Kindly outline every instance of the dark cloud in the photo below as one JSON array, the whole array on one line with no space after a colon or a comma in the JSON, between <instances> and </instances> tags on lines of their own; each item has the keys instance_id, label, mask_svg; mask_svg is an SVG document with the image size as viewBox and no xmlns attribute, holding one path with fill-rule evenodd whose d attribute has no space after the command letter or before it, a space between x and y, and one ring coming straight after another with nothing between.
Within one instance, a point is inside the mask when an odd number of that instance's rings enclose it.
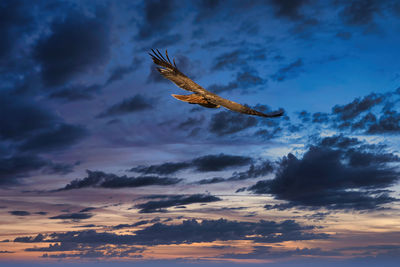
<instances>
[{"instance_id":1,"label":"dark cloud","mask_svg":"<svg viewBox=\"0 0 400 267\"><path fill-rule=\"evenodd\" d=\"M177 125L177 129L184 130L188 130L194 128L194 127L202 125L202 124L205 119L202 115L201 117L198 118L194 117L189 117L184 121Z\"/></svg>"},{"instance_id":2,"label":"dark cloud","mask_svg":"<svg viewBox=\"0 0 400 267\"><path fill-rule=\"evenodd\" d=\"M304 110L298 113L298 118L304 123L308 122L312 119L310 118L311 114L310 113Z\"/></svg>"},{"instance_id":3,"label":"dark cloud","mask_svg":"<svg viewBox=\"0 0 400 267\"><path fill-rule=\"evenodd\" d=\"M25 177L30 173L36 171L65 174L71 171L73 166L69 164L56 163L41 157L37 153L47 152L51 150L67 148L80 140L88 134L84 127L65 123L62 119L43 107L38 103L30 101L24 97L4 91L0 95L0 136L0 142L6 142L7 146L1 149L0 158L0 183L5 184L17 183L18 180Z\"/></svg>"},{"instance_id":4,"label":"dark cloud","mask_svg":"<svg viewBox=\"0 0 400 267\"><path fill-rule=\"evenodd\" d=\"M279 204L274 206L266 205L267 209L273 208L284 209L296 207L338 209L361 210L378 209L383 205L397 200L383 190L397 182L399 175L397 171L388 165L387 163L398 162L400 158L390 153L385 153L378 149L374 149L367 146L354 146L358 143L356 140L341 136L322 140L319 146L311 146L300 160L292 154L283 158L274 179L260 181L248 189L258 194L270 194L277 199L287 201L287 203Z\"/></svg>"},{"instance_id":5,"label":"dark cloud","mask_svg":"<svg viewBox=\"0 0 400 267\"><path fill-rule=\"evenodd\" d=\"M103 244L114 245L141 245L184 244L188 244L200 242L212 242L218 240L222 241L235 240L251 240L257 242L264 242L271 243L287 241L303 240L324 239L330 236L326 234L313 232L314 226L303 226L292 220L288 220L280 222L269 221L249 222L230 221L225 219L213 220L203 220L200 222L194 219L190 220L185 220L179 224L170 224L156 223L143 229L135 231L134 234L117 234L106 232L96 232L95 230L75 231L42 235L34 237L16 237L13 242L23 242L27 243L40 242L75 243L94 246L98 246Z\"/></svg>"},{"instance_id":6,"label":"dark cloud","mask_svg":"<svg viewBox=\"0 0 400 267\"><path fill-rule=\"evenodd\" d=\"M308 215L304 215L303 217L308 220L310 220L316 222L324 220L330 213L328 212L318 212Z\"/></svg>"},{"instance_id":7,"label":"dark cloud","mask_svg":"<svg viewBox=\"0 0 400 267\"><path fill-rule=\"evenodd\" d=\"M233 246L227 245L214 245L212 246L207 247L210 248L219 250L223 250L233 248Z\"/></svg>"},{"instance_id":8,"label":"dark cloud","mask_svg":"<svg viewBox=\"0 0 400 267\"><path fill-rule=\"evenodd\" d=\"M211 184L225 182L229 179L226 178L218 177L214 177L212 178L202 179L195 183L202 184Z\"/></svg>"},{"instance_id":9,"label":"dark cloud","mask_svg":"<svg viewBox=\"0 0 400 267\"><path fill-rule=\"evenodd\" d=\"M197 0L199 1L194 1L196 8L197 13L193 23L196 25L201 25L213 23L219 23L219 22L231 19L235 19L248 18L243 14L248 14L247 12L254 8L258 8L260 3L263 1L241 1L233 0L228 3L224 1L218 0ZM193 37L200 35L202 38L204 34L204 29L193 32ZM253 32L253 27L249 27L245 28L244 27L239 30L248 30L251 28L249 32ZM251 24L248 19L245 23L248 27Z\"/></svg>"},{"instance_id":10,"label":"dark cloud","mask_svg":"<svg viewBox=\"0 0 400 267\"><path fill-rule=\"evenodd\" d=\"M0 157L0 184L4 185L13 184L18 184L20 180L27 177L32 173L39 171L43 173L55 173L64 174L68 173L72 171L72 166L65 164L55 163L51 161L42 158L35 155L27 154L21 154L19 155Z\"/></svg>"},{"instance_id":11,"label":"dark cloud","mask_svg":"<svg viewBox=\"0 0 400 267\"><path fill-rule=\"evenodd\" d=\"M215 58L212 70L235 69L238 66L242 66L246 64L246 59L243 58L243 51L240 50L236 50L232 52L226 52Z\"/></svg>"},{"instance_id":12,"label":"dark cloud","mask_svg":"<svg viewBox=\"0 0 400 267\"><path fill-rule=\"evenodd\" d=\"M206 42L202 44L201 47L205 49L214 49L218 47L228 47L232 44L227 38L223 37L221 37L221 38L209 41L204 41Z\"/></svg>"},{"instance_id":13,"label":"dark cloud","mask_svg":"<svg viewBox=\"0 0 400 267\"><path fill-rule=\"evenodd\" d=\"M17 48L21 47L20 44L24 39L25 35L31 31L35 23L30 8L33 8L33 5L26 1L21 1L18 0L14 1L2 1L0 4L0 36L2 36L0 43L0 69L2 71L4 66L8 66L9 61L18 53L22 53L22 51Z\"/></svg>"},{"instance_id":14,"label":"dark cloud","mask_svg":"<svg viewBox=\"0 0 400 267\"><path fill-rule=\"evenodd\" d=\"M243 187L238 189L234 192L237 193L238 193L246 191L247 188L245 187Z\"/></svg>"},{"instance_id":15,"label":"dark cloud","mask_svg":"<svg viewBox=\"0 0 400 267\"><path fill-rule=\"evenodd\" d=\"M84 224L86 225L82 225L74 226L74 228L86 228L101 227L99 225L91 224Z\"/></svg>"},{"instance_id":16,"label":"dark cloud","mask_svg":"<svg viewBox=\"0 0 400 267\"><path fill-rule=\"evenodd\" d=\"M126 176L118 176L114 174L109 174L99 171L93 171L87 170L87 177L80 179L76 179L72 181L64 187L55 191L59 191L75 189L90 187L115 188L134 187L138 187L156 185L163 185L161 186L171 185L179 183L182 179L174 178L151 176L128 177Z\"/></svg>"},{"instance_id":17,"label":"dark cloud","mask_svg":"<svg viewBox=\"0 0 400 267\"><path fill-rule=\"evenodd\" d=\"M88 207L86 208L85 208L79 211L81 213L87 212L97 209L93 207Z\"/></svg>"},{"instance_id":18,"label":"dark cloud","mask_svg":"<svg viewBox=\"0 0 400 267\"><path fill-rule=\"evenodd\" d=\"M214 177L214 178L207 179L203 179L197 182L197 183L202 184L211 184L223 182L236 181L257 178L264 176L270 173L274 170L274 168L271 162L267 160L258 165L256 165L252 164L249 168L248 170L241 172L234 172L231 177L227 178Z\"/></svg>"},{"instance_id":19,"label":"dark cloud","mask_svg":"<svg viewBox=\"0 0 400 267\"><path fill-rule=\"evenodd\" d=\"M235 172L230 179L231 180L243 180L252 178L256 178L264 176L270 173L274 170L274 168L271 162L267 160L258 165L254 165L252 164L247 171L241 172Z\"/></svg>"},{"instance_id":20,"label":"dark cloud","mask_svg":"<svg viewBox=\"0 0 400 267\"><path fill-rule=\"evenodd\" d=\"M359 246L355 246L339 248L336 250L341 251L354 251L363 250L361 251L370 250L376 251L383 250L400 250L400 245L394 244L396 245L377 245Z\"/></svg>"},{"instance_id":21,"label":"dark cloud","mask_svg":"<svg viewBox=\"0 0 400 267\"><path fill-rule=\"evenodd\" d=\"M379 165L380 165L392 162L399 162L400 158L398 156L391 153L385 153L381 152L381 153L368 152L360 151L356 148L357 149L349 149L346 154L348 158L350 167L351 166L358 167L369 166L374 164Z\"/></svg>"},{"instance_id":22,"label":"dark cloud","mask_svg":"<svg viewBox=\"0 0 400 267\"><path fill-rule=\"evenodd\" d=\"M370 26L374 24L375 16L381 12L381 8L384 1L364 0L354 0L350 1L345 1L345 5L340 14L345 24L349 25L358 26L363 26L368 25Z\"/></svg>"},{"instance_id":23,"label":"dark cloud","mask_svg":"<svg viewBox=\"0 0 400 267\"><path fill-rule=\"evenodd\" d=\"M375 106L379 104L384 100L384 97L385 96L373 93L371 94L366 96L361 99L359 98L354 99L351 103L344 105L337 105L333 107L332 112L334 114L338 116L338 118L345 121L354 118L363 112L370 109Z\"/></svg>"},{"instance_id":24,"label":"dark cloud","mask_svg":"<svg viewBox=\"0 0 400 267\"><path fill-rule=\"evenodd\" d=\"M201 157L195 158L190 161L173 163L169 162L158 165L142 166L138 166L130 169L130 171L146 174L154 174L163 175L172 174L182 170L191 168L198 172L203 172L220 171L235 167L245 166L251 163L253 161L250 157L231 155L227 155L222 153L220 154L210 155L206 155Z\"/></svg>"},{"instance_id":25,"label":"dark cloud","mask_svg":"<svg viewBox=\"0 0 400 267\"><path fill-rule=\"evenodd\" d=\"M74 253L68 253L52 254L44 253L41 258L53 258L57 259L74 258L86 259L103 258L133 258L135 259L142 258L142 255L131 255L130 253L140 252L143 250L141 249L123 249L119 248L115 249L111 248L105 251L93 249L88 250L84 252Z\"/></svg>"},{"instance_id":26,"label":"dark cloud","mask_svg":"<svg viewBox=\"0 0 400 267\"><path fill-rule=\"evenodd\" d=\"M314 1L304 0L293 1L289 0L271 0L267 2L272 6L275 11L275 17L280 18L284 18L291 21L293 25L290 30L290 34L298 38L307 39L311 37L317 30L316 26L319 25L319 20L313 17L316 12L319 8L318 2Z\"/></svg>"},{"instance_id":27,"label":"dark cloud","mask_svg":"<svg viewBox=\"0 0 400 267\"><path fill-rule=\"evenodd\" d=\"M295 25L290 31L291 33L296 35L299 38L306 39L310 39L315 32L317 31L316 28L319 24L318 20L314 18L309 18L305 17L305 18L296 24Z\"/></svg>"},{"instance_id":28,"label":"dark cloud","mask_svg":"<svg viewBox=\"0 0 400 267\"><path fill-rule=\"evenodd\" d=\"M313 256L338 256L343 255L339 252L335 251L324 251L319 248L306 248L298 249L300 248L286 250L278 249L268 246L255 246L250 253L234 253L226 254L222 255L222 258L241 259L270 259L285 258L285 259L296 256L304 256L308 257Z\"/></svg>"},{"instance_id":29,"label":"dark cloud","mask_svg":"<svg viewBox=\"0 0 400 267\"><path fill-rule=\"evenodd\" d=\"M134 59L130 65L126 66L118 66L112 69L110 76L105 83L105 85L109 85L114 82L124 79L125 76L133 72L138 69L142 62L137 58L134 58Z\"/></svg>"},{"instance_id":30,"label":"dark cloud","mask_svg":"<svg viewBox=\"0 0 400 267\"><path fill-rule=\"evenodd\" d=\"M367 133L374 134L396 134L400 133L400 113L394 110L386 110L376 121L372 119L373 120L365 120L361 122L367 121L366 122L364 128L367 126ZM368 122L373 122L371 123Z\"/></svg>"},{"instance_id":31,"label":"dark cloud","mask_svg":"<svg viewBox=\"0 0 400 267\"><path fill-rule=\"evenodd\" d=\"M89 218L93 217L93 215L89 213L70 213L66 214L61 214L57 216L49 217L49 219L57 219L70 220L77 221L85 219L89 219Z\"/></svg>"},{"instance_id":32,"label":"dark cloud","mask_svg":"<svg viewBox=\"0 0 400 267\"><path fill-rule=\"evenodd\" d=\"M112 116L122 115L130 113L137 112L154 108L153 104L154 100L155 99L150 99L143 96L139 94L136 95L130 98L124 99L122 102L115 104L102 113L97 116L100 118Z\"/></svg>"},{"instance_id":33,"label":"dark cloud","mask_svg":"<svg viewBox=\"0 0 400 267\"><path fill-rule=\"evenodd\" d=\"M143 256L139 254L131 254L134 253L140 253L145 250L142 248L128 247L120 246L116 247L110 246L104 246L100 248L84 247L77 249L81 250L85 250L83 252L52 254L44 253L41 258L54 258L58 259L71 258L89 259L98 258L133 258L137 259Z\"/></svg>"},{"instance_id":34,"label":"dark cloud","mask_svg":"<svg viewBox=\"0 0 400 267\"><path fill-rule=\"evenodd\" d=\"M218 197L206 194L195 194L193 195L173 195L164 197L159 200L153 200L143 203L135 205L134 207L140 209L139 213L144 213L165 212L166 208L179 206L182 205L186 205L196 203L206 203L218 201L223 200Z\"/></svg>"},{"instance_id":35,"label":"dark cloud","mask_svg":"<svg viewBox=\"0 0 400 267\"><path fill-rule=\"evenodd\" d=\"M4 93L0 93L0 115L0 126L1 124L0 138L5 139L19 141L36 132L41 130L45 130L52 127L54 124L59 123L60 119L55 116L49 111L41 107L37 104L11 94ZM4 116L4 114L12 114L12 116Z\"/></svg>"},{"instance_id":36,"label":"dark cloud","mask_svg":"<svg viewBox=\"0 0 400 267\"><path fill-rule=\"evenodd\" d=\"M74 167L75 166L79 164L79 162L75 162L74 164L56 163L49 161L48 160L47 165L45 171L46 173L51 174L63 174L61 175L67 174L72 172Z\"/></svg>"},{"instance_id":37,"label":"dark cloud","mask_svg":"<svg viewBox=\"0 0 400 267\"><path fill-rule=\"evenodd\" d=\"M79 245L81 244L71 243L54 243L56 244L51 244L47 247L40 247L28 248L24 250L27 251L34 251L47 252L64 251L79 250L83 248L84 246Z\"/></svg>"},{"instance_id":38,"label":"dark cloud","mask_svg":"<svg viewBox=\"0 0 400 267\"><path fill-rule=\"evenodd\" d=\"M110 49L110 23L106 9L98 8L94 17L89 17L75 11L70 11L65 18L54 20L51 26L51 34L42 37L34 47L34 58L40 63L43 82L49 86L61 85L77 75L96 68L108 60Z\"/></svg>"},{"instance_id":39,"label":"dark cloud","mask_svg":"<svg viewBox=\"0 0 400 267\"><path fill-rule=\"evenodd\" d=\"M36 237L16 237L13 242L32 243L42 242L44 240L45 236L46 235L41 234L37 234L39 235L36 235Z\"/></svg>"},{"instance_id":40,"label":"dark cloud","mask_svg":"<svg viewBox=\"0 0 400 267\"><path fill-rule=\"evenodd\" d=\"M249 20L242 22L238 29L238 32L243 33L250 36L255 36L260 34L260 28L261 28L259 24L253 20Z\"/></svg>"},{"instance_id":41,"label":"dark cloud","mask_svg":"<svg viewBox=\"0 0 400 267\"><path fill-rule=\"evenodd\" d=\"M275 15L278 17L285 17L292 20L299 20L303 18L303 14L301 14L300 10L310 1L306 0L299 0L295 1L287 0L270 0L270 3L275 7L276 11Z\"/></svg>"},{"instance_id":42,"label":"dark cloud","mask_svg":"<svg viewBox=\"0 0 400 267\"><path fill-rule=\"evenodd\" d=\"M20 216L27 216L31 215L31 213L27 211L24 211L17 210L13 211L9 211L9 212L11 215Z\"/></svg>"},{"instance_id":43,"label":"dark cloud","mask_svg":"<svg viewBox=\"0 0 400 267\"><path fill-rule=\"evenodd\" d=\"M195 167L197 171L201 172L218 171L224 170L230 167L244 166L249 164L252 160L251 158L242 156L227 155L223 154L216 155L208 155L201 157L193 159L192 163Z\"/></svg>"},{"instance_id":44,"label":"dark cloud","mask_svg":"<svg viewBox=\"0 0 400 267\"><path fill-rule=\"evenodd\" d=\"M149 1L144 1L144 17L143 21L140 26L137 38L142 39L147 39L167 33L170 29L177 21L175 12L176 8L173 0L153 0Z\"/></svg>"},{"instance_id":45,"label":"dark cloud","mask_svg":"<svg viewBox=\"0 0 400 267\"><path fill-rule=\"evenodd\" d=\"M141 255L130 255L133 253L139 253L144 251L144 248L135 247L123 245L112 246L108 245L98 244L90 244L67 242L51 244L47 247L40 247L28 248L24 250L27 251L50 252L55 252L74 251L74 253L70 253L50 254L46 253L41 256L47 258L105 258L128 257L137 257Z\"/></svg>"},{"instance_id":46,"label":"dark cloud","mask_svg":"<svg viewBox=\"0 0 400 267\"><path fill-rule=\"evenodd\" d=\"M135 172L146 174L149 174L154 173L152 174L167 175L172 174L177 172L191 167L191 164L188 162L182 162L172 163L169 162L158 165L142 166L138 166L130 169L130 171Z\"/></svg>"},{"instance_id":47,"label":"dark cloud","mask_svg":"<svg viewBox=\"0 0 400 267\"><path fill-rule=\"evenodd\" d=\"M395 98L396 91L378 94L373 93L361 98L360 97L356 98L350 103L343 105L335 105L332 109L332 113L314 113L312 122L325 124L335 129L344 130L350 130L358 133L379 135L380 134L396 134L400 133L400 114L397 106L400 102Z\"/></svg>"},{"instance_id":48,"label":"dark cloud","mask_svg":"<svg viewBox=\"0 0 400 267\"><path fill-rule=\"evenodd\" d=\"M41 212L36 212L33 214L42 215L47 215L48 213L49 212L39 211Z\"/></svg>"},{"instance_id":49,"label":"dark cloud","mask_svg":"<svg viewBox=\"0 0 400 267\"><path fill-rule=\"evenodd\" d=\"M234 81L229 82L227 85L223 85L215 84L209 86L208 89L213 92L218 93L226 91L231 91L237 89L241 90L244 94L249 89L253 89L258 86L260 85L264 85L267 81L267 80L260 77L256 71L252 70L253 71L243 71L238 73Z\"/></svg>"},{"instance_id":50,"label":"dark cloud","mask_svg":"<svg viewBox=\"0 0 400 267\"><path fill-rule=\"evenodd\" d=\"M324 234L306 233L302 231L313 229L313 227L306 226L302 226L293 221L285 221L278 223L271 221L260 221L256 223L248 222L229 221L224 219L216 220L204 220L200 223L193 219L184 221L180 224L176 225L167 225L158 223L141 230L136 231L136 237L146 244L152 245L161 244L174 244L200 242L210 242L218 240L224 241L231 240L253 240L257 242L280 242L290 240L304 240L325 238L329 237ZM282 234L277 237L276 233Z\"/></svg>"},{"instance_id":51,"label":"dark cloud","mask_svg":"<svg viewBox=\"0 0 400 267\"><path fill-rule=\"evenodd\" d=\"M312 122L317 123L328 123L330 120L329 114L327 113L321 112L317 112L313 114L312 118Z\"/></svg>"},{"instance_id":52,"label":"dark cloud","mask_svg":"<svg viewBox=\"0 0 400 267\"><path fill-rule=\"evenodd\" d=\"M342 134L338 135L335 135L330 137L326 137L322 139L320 143L322 146L338 148L344 149L356 146L357 145L361 145L359 144L363 143L356 138L353 138L347 137Z\"/></svg>"},{"instance_id":53,"label":"dark cloud","mask_svg":"<svg viewBox=\"0 0 400 267\"><path fill-rule=\"evenodd\" d=\"M267 56L265 49L248 49L246 50L238 49L231 52L225 52L215 58L213 63L212 70L232 70L239 69L243 70L244 69L249 68L249 62L254 61L261 61L265 60Z\"/></svg>"},{"instance_id":54,"label":"dark cloud","mask_svg":"<svg viewBox=\"0 0 400 267\"><path fill-rule=\"evenodd\" d=\"M229 135L235 133L242 131L249 128L257 126L258 120L254 117L242 114L229 111L222 111L212 116L209 126L209 131L219 136Z\"/></svg>"},{"instance_id":55,"label":"dark cloud","mask_svg":"<svg viewBox=\"0 0 400 267\"><path fill-rule=\"evenodd\" d=\"M283 108L279 108L279 111L283 111L284 115L278 119L268 120L263 120L258 117L260 127L255 132L253 136L266 140L270 140L280 135L283 131L283 126L286 126L285 130L294 131L295 125L290 123L290 119ZM278 111L272 110L269 106L257 104L254 108L255 109L265 113L273 112L274 113Z\"/></svg>"},{"instance_id":56,"label":"dark cloud","mask_svg":"<svg viewBox=\"0 0 400 267\"><path fill-rule=\"evenodd\" d=\"M302 59L301 60L300 58L295 61L281 68L274 74L270 77L274 80L280 82L296 77L302 70L303 64L304 66Z\"/></svg>"},{"instance_id":57,"label":"dark cloud","mask_svg":"<svg viewBox=\"0 0 400 267\"><path fill-rule=\"evenodd\" d=\"M121 224L114 226L111 227L111 229L116 230L118 230L126 228L131 228L147 224L152 222L148 220L142 220L135 223L131 224Z\"/></svg>"},{"instance_id":58,"label":"dark cloud","mask_svg":"<svg viewBox=\"0 0 400 267\"><path fill-rule=\"evenodd\" d=\"M352 35L350 32L345 31L341 31L341 32L336 33L336 37L337 37L343 40L347 40L351 39Z\"/></svg>"},{"instance_id":59,"label":"dark cloud","mask_svg":"<svg viewBox=\"0 0 400 267\"><path fill-rule=\"evenodd\" d=\"M0 253L1 254L11 253L15 253L16 252L12 251L1 250Z\"/></svg>"},{"instance_id":60,"label":"dark cloud","mask_svg":"<svg viewBox=\"0 0 400 267\"><path fill-rule=\"evenodd\" d=\"M62 88L49 94L49 98L54 99L60 99L64 101L70 102L84 100L89 100L93 99L95 94L96 94L100 91L101 87L100 85L96 84L88 86L79 84L80 85L74 85L62 87Z\"/></svg>"},{"instance_id":61,"label":"dark cloud","mask_svg":"<svg viewBox=\"0 0 400 267\"><path fill-rule=\"evenodd\" d=\"M376 121L377 123L377 118L373 113L369 112L366 114L359 117L361 117L358 121L353 121L352 119L345 121L339 121L338 129L343 129L350 128L353 130L367 130L372 126L374 125L374 129L377 126Z\"/></svg>"},{"instance_id":62,"label":"dark cloud","mask_svg":"<svg viewBox=\"0 0 400 267\"><path fill-rule=\"evenodd\" d=\"M66 124L62 123L64 124L55 125L51 128L40 132L34 135L22 143L19 148L23 151L48 151L65 148L70 146L74 144L81 139L87 135L86 129L80 126Z\"/></svg>"},{"instance_id":63,"label":"dark cloud","mask_svg":"<svg viewBox=\"0 0 400 267\"><path fill-rule=\"evenodd\" d=\"M215 16L217 9L223 5L221 5L222 1L219 0L201 0L196 2L198 10L198 13L195 18L195 22L201 22L205 20L209 19L214 16Z\"/></svg>"},{"instance_id":64,"label":"dark cloud","mask_svg":"<svg viewBox=\"0 0 400 267\"><path fill-rule=\"evenodd\" d=\"M166 48L174 45L178 43L182 40L182 36L179 34L171 34L164 36L157 40L155 40L151 46L152 47L156 49L162 48Z\"/></svg>"},{"instance_id":65,"label":"dark cloud","mask_svg":"<svg viewBox=\"0 0 400 267\"><path fill-rule=\"evenodd\" d=\"M21 178L28 174L29 172L39 170L43 168L48 165L48 162L38 157L29 155L30 156L19 156L0 158L0 184L11 184L16 183L18 178Z\"/></svg>"}]
</instances>

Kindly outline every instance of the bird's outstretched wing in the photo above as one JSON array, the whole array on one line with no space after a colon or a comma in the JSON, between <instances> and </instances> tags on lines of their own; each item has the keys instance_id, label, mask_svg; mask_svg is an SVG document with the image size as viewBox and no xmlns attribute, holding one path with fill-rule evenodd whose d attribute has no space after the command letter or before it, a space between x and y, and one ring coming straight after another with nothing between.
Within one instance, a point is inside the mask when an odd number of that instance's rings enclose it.
<instances>
[{"instance_id":1,"label":"bird's outstretched wing","mask_svg":"<svg viewBox=\"0 0 400 267\"><path fill-rule=\"evenodd\" d=\"M230 110L246 114L259 116L266 117L278 117L283 115L283 110L281 110L269 113L263 113L250 108L240 104L223 98L215 94L208 91L196 83L181 72L178 69L175 63L175 60L171 61L166 50L165 57L161 54L159 50L153 50L152 48L152 53L149 53L154 63L159 66L157 69L161 74L163 76L168 79L174 83L179 87L185 90L193 92L203 97L207 101L212 104L217 106L220 105Z\"/></svg>"}]
</instances>

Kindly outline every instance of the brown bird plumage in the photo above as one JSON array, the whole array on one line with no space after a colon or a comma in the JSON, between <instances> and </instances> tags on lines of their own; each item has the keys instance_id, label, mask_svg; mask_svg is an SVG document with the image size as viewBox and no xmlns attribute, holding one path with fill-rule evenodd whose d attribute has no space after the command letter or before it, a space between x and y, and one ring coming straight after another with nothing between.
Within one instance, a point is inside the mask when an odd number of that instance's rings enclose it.
<instances>
[{"instance_id":1,"label":"brown bird plumage","mask_svg":"<svg viewBox=\"0 0 400 267\"><path fill-rule=\"evenodd\" d=\"M234 111L246 114L267 117L277 117L282 116L284 112L281 110L268 113L263 113L240 104L223 98L215 94L208 91L193 81L181 72L178 69L175 63L175 60L171 61L166 50L165 58L158 50L152 50L153 54L149 53L154 63L159 66L157 69L161 74L163 76L171 81L181 88L185 90L193 92L195 94L187 95L171 95L179 100L193 104L198 104L205 107L212 108L217 108L221 106Z\"/></svg>"}]
</instances>

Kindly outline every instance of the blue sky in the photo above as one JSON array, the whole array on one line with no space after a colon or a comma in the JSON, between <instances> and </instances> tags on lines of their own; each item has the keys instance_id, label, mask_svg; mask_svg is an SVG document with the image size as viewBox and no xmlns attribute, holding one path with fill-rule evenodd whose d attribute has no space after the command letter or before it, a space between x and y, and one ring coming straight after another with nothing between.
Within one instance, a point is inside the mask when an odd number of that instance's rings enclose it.
<instances>
[{"instance_id":1,"label":"blue sky","mask_svg":"<svg viewBox=\"0 0 400 267\"><path fill-rule=\"evenodd\" d=\"M96 264L100 261L113 266L128 264L181 264L187 266L236 264L250 267L268 263L272 266L331 263L346 266L394 264L400 254L399 196L400 70L399 55L400 5L395 1L319 1L315 0L217 1L172 1L1 1L0 8L0 127L0 263L22 266L28 262L39 264ZM177 101L170 94L187 94L158 73L148 53L153 49L167 50L182 72L209 91L264 112L283 109L286 115L278 118L260 118L237 113L223 108L210 109Z\"/></svg>"}]
</instances>

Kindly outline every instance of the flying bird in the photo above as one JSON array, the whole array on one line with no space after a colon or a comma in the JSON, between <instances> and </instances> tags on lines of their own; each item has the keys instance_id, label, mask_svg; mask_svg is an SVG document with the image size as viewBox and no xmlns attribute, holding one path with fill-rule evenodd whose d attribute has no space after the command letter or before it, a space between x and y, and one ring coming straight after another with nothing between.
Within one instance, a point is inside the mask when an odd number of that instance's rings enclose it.
<instances>
[{"instance_id":1,"label":"flying bird","mask_svg":"<svg viewBox=\"0 0 400 267\"><path fill-rule=\"evenodd\" d=\"M157 69L161 74L162 76L176 84L179 87L185 90L193 92L193 94L187 95L178 95L172 94L172 96L179 100L192 104L197 104L209 108L218 108L222 106L230 110L250 115L254 115L264 117L278 117L283 115L284 111L280 110L268 113L264 113L255 110L243 105L223 98L213 93L208 91L183 74L177 67L174 59L171 61L166 50L165 57L161 54L159 50L152 50L152 53L149 53L154 63L159 66Z\"/></svg>"}]
</instances>

